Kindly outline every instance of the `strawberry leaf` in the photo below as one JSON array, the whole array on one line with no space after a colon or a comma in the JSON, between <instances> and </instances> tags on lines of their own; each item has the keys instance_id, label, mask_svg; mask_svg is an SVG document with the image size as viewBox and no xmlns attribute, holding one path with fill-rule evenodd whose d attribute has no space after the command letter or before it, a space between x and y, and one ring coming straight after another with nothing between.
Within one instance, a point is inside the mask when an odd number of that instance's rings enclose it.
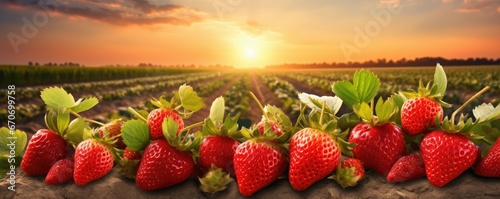
<instances>
[{"instance_id":1,"label":"strawberry leaf","mask_svg":"<svg viewBox=\"0 0 500 199\"><path fill-rule=\"evenodd\" d=\"M60 108L60 107L67 108L73 107L75 105L75 101L73 96L72 95L67 93L63 88L57 87L49 87L41 91L41 97L44 102L49 110L56 110Z\"/></svg>"},{"instance_id":2,"label":"strawberry leaf","mask_svg":"<svg viewBox=\"0 0 500 199\"><path fill-rule=\"evenodd\" d=\"M67 139L73 146L77 146L78 144L84 140L83 137L85 127L86 128L90 128L88 123L87 122L86 123L84 118L79 117L75 119L69 124L69 126L67 132Z\"/></svg>"},{"instance_id":3,"label":"strawberry leaf","mask_svg":"<svg viewBox=\"0 0 500 199\"><path fill-rule=\"evenodd\" d=\"M353 77L353 83L344 80L344 81L335 82L332 86L333 91L349 108L354 109L355 104L364 102L368 103L375 97L377 93L380 88L380 81L378 77L373 73L368 70L363 69L359 71L356 71Z\"/></svg>"},{"instance_id":4,"label":"strawberry leaf","mask_svg":"<svg viewBox=\"0 0 500 199\"><path fill-rule=\"evenodd\" d=\"M434 75L433 87L431 90L431 94L439 94L441 97L445 95L445 93L447 86L447 78L444 70L442 66L438 63L436 66L435 72ZM437 91L433 91L435 86L436 90Z\"/></svg>"},{"instance_id":5,"label":"strawberry leaf","mask_svg":"<svg viewBox=\"0 0 500 199\"><path fill-rule=\"evenodd\" d=\"M312 94L302 93L300 93L299 96L300 101L313 110L320 112L322 108L323 103L325 103L325 112L331 115L335 115L339 110L342 104L342 100L339 97L335 96L336 97L324 96L320 97Z\"/></svg>"},{"instance_id":6,"label":"strawberry leaf","mask_svg":"<svg viewBox=\"0 0 500 199\"><path fill-rule=\"evenodd\" d=\"M93 97L86 99L82 101L82 99L80 99L77 101L75 106L71 107L71 110L77 113L79 113L87 110L93 107L99 103L98 99L94 97Z\"/></svg>"},{"instance_id":7,"label":"strawberry leaf","mask_svg":"<svg viewBox=\"0 0 500 199\"><path fill-rule=\"evenodd\" d=\"M212 103L210 110L209 118L215 123L218 124L222 124L224 119L225 102L223 96L216 98Z\"/></svg>"},{"instance_id":8,"label":"strawberry leaf","mask_svg":"<svg viewBox=\"0 0 500 199\"><path fill-rule=\"evenodd\" d=\"M498 105L495 107L490 103L488 104L482 104L478 106L473 109L473 114L476 119L476 123L480 123L487 122L498 119L500 119L500 105Z\"/></svg>"},{"instance_id":9,"label":"strawberry leaf","mask_svg":"<svg viewBox=\"0 0 500 199\"><path fill-rule=\"evenodd\" d=\"M150 141L149 132L149 128L148 124L142 121L138 120L129 120L123 124L122 130L122 134L123 141L127 146L130 150L137 151L139 151L143 149L148 145Z\"/></svg>"},{"instance_id":10,"label":"strawberry leaf","mask_svg":"<svg viewBox=\"0 0 500 199\"><path fill-rule=\"evenodd\" d=\"M65 108L61 107L57 109L57 128L59 133L60 133L62 137L63 135L62 133L65 131L69 124L70 120L70 114L67 108Z\"/></svg>"},{"instance_id":11,"label":"strawberry leaf","mask_svg":"<svg viewBox=\"0 0 500 199\"><path fill-rule=\"evenodd\" d=\"M192 87L184 84L185 85L180 86L179 89L178 96L180 100L182 107L186 110L194 112L198 111L205 106L202 98L198 96L198 95L195 91L194 92Z\"/></svg>"},{"instance_id":12,"label":"strawberry leaf","mask_svg":"<svg viewBox=\"0 0 500 199\"><path fill-rule=\"evenodd\" d=\"M3 153L13 155L16 157L20 157L26 146L27 140L27 134L23 131L16 129L17 130L12 130L5 127L1 127L3 128L0 128L0 153ZM14 149L14 154L10 153L11 149Z\"/></svg>"},{"instance_id":13,"label":"strawberry leaf","mask_svg":"<svg viewBox=\"0 0 500 199\"><path fill-rule=\"evenodd\" d=\"M47 127L48 128L54 132L58 132L57 123L57 115L54 111L50 110L45 114L44 118L45 122L45 123Z\"/></svg>"},{"instance_id":14,"label":"strawberry leaf","mask_svg":"<svg viewBox=\"0 0 500 199\"><path fill-rule=\"evenodd\" d=\"M346 131L346 130L354 128L354 126L355 126L361 122L360 118L354 113L351 113L353 112L342 115L338 120L338 126L341 130L342 131Z\"/></svg>"},{"instance_id":15,"label":"strawberry leaf","mask_svg":"<svg viewBox=\"0 0 500 199\"><path fill-rule=\"evenodd\" d=\"M380 81L376 75L368 70L363 69L358 72L355 72L355 73L353 77L353 82L359 97L360 102L364 102L368 103L375 97L377 93L380 88Z\"/></svg>"}]
</instances>

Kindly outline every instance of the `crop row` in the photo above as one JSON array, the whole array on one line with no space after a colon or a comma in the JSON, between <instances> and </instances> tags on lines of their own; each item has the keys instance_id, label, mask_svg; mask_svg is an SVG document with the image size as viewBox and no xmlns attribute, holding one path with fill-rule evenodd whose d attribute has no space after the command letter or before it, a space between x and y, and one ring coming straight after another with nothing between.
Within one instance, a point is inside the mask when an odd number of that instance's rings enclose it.
<instances>
[{"instance_id":1,"label":"crop row","mask_svg":"<svg viewBox=\"0 0 500 199\"><path fill-rule=\"evenodd\" d=\"M91 95L99 99L99 101L110 101L119 100L123 99L127 97L138 97L143 95L143 94L156 92L169 89L185 83L189 84L190 83L197 82L217 77L221 74L213 73L206 73L202 75L195 75L183 76L186 78L177 78L174 80L167 80L159 82L152 84L139 84L134 86L107 91L98 92ZM28 118L31 118L46 111L40 104L32 103L20 103L16 105L16 121L22 121ZM6 117L8 116L7 109L3 108L0 108L0 121L6 121ZM89 97L85 95L81 97ZM224 83L217 83L222 85ZM205 88L208 90L209 86ZM207 86L211 84L205 84ZM222 79L227 79L225 78L219 78Z\"/></svg>"},{"instance_id":2,"label":"crop row","mask_svg":"<svg viewBox=\"0 0 500 199\"><path fill-rule=\"evenodd\" d=\"M248 94L250 85L248 74L244 74L241 78L234 83L224 94L225 108L226 113L233 115L240 113L240 118L246 118L246 115L250 108L249 101L250 99Z\"/></svg>"},{"instance_id":3,"label":"crop row","mask_svg":"<svg viewBox=\"0 0 500 199\"><path fill-rule=\"evenodd\" d=\"M156 84L159 82L169 83L167 82L172 81L194 77L209 75L214 75L217 73L209 72L204 73L187 73L183 74L167 75L152 77L144 77L138 78L117 80L107 81L89 82L75 83L70 83L59 85L67 91L73 93L89 92L93 94L101 91L112 90L115 88L123 88L130 87L138 85L151 85ZM36 86L32 87L23 87L16 90L16 100L18 101L35 98L39 95L41 90L42 90L47 86ZM5 102L7 94L7 90L0 90L0 103Z\"/></svg>"},{"instance_id":4,"label":"crop row","mask_svg":"<svg viewBox=\"0 0 500 199\"><path fill-rule=\"evenodd\" d=\"M296 118L300 112L300 101L297 97L299 93L292 84L273 75L265 74L260 75L261 80L268 86L280 100L283 104L283 111L289 115L292 120L296 119Z\"/></svg>"}]
</instances>

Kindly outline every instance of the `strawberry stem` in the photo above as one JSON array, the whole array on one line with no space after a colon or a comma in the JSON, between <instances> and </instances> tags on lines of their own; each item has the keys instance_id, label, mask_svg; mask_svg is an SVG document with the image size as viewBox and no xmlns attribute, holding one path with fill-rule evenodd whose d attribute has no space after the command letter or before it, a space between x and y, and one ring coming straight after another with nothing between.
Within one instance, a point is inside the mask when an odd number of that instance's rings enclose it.
<instances>
[{"instance_id":1,"label":"strawberry stem","mask_svg":"<svg viewBox=\"0 0 500 199\"><path fill-rule=\"evenodd\" d=\"M322 126L323 124L324 111L326 102L324 102L322 103L322 107L321 111L319 124Z\"/></svg>"},{"instance_id":2,"label":"strawberry stem","mask_svg":"<svg viewBox=\"0 0 500 199\"><path fill-rule=\"evenodd\" d=\"M98 125L100 126L104 126L105 124L94 120L83 117L77 113L73 111L70 110L69 112L75 116L81 118L82 118L87 122L93 123Z\"/></svg>"},{"instance_id":3,"label":"strawberry stem","mask_svg":"<svg viewBox=\"0 0 500 199\"><path fill-rule=\"evenodd\" d=\"M455 111L452 113L451 120L451 124L454 125L454 120L457 114L462 111L465 107L475 99L485 92L491 87L487 86L480 91L474 95L470 98Z\"/></svg>"},{"instance_id":4,"label":"strawberry stem","mask_svg":"<svg viewBox=\"0 0 500 199\"><path fill-rule=\"evenodd\" d=\"M265 113L264 109L262 105L255 95L254 94L254 93L250 91L249 93L253 100L256 102L260 109L263 115L266 120L268 119Z\"/></svg>"},{"instance_id":5,"label":"strawberry stem","mask_svg":"<svg viewBox=\"0 0 500 199\"><path fill-rule=\"evenodd\" d=\"M184 130L188 131L193 128L195 128L203 125L205 123L203 122L199 122L185 127L181 130L184 131L186 131Z\"/></svg>"},{"instance_id":6,"label":"strawberry stem","mask_svg":"<svg viewBox=\"0 0 500 199\"><path fill-rule=\"evenodd\" d=\"M138 118L139 119L147 123L147 119L145 118L141 115L134 109L132 107L128 107L128 111Z\"/></svg>"}]
</instances>

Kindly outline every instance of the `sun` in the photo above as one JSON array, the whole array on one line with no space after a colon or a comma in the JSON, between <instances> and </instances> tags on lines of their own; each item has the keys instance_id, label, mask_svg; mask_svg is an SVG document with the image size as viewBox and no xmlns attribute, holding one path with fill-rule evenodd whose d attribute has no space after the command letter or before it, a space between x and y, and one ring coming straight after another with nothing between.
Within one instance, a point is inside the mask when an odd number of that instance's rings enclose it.
<instances>
[{"instance_id":1,"label":"sun","mask_svg":"<svg viewBox=\"0 0 500 199\"><path fill-rule=\"evenodd\" d=\"M255 48L249 47L248 46L245 50L245 57L248 59L255 59L256 57L256 53Z\"/></svg>"}]
</instances>

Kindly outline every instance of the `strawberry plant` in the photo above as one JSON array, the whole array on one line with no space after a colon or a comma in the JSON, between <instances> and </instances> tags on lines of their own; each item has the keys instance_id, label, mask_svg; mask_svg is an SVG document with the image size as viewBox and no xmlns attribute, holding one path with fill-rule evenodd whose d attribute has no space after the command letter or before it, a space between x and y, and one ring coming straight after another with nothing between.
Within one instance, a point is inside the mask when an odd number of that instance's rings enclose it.
<instances>
[{"instance_id":1,"label":"strawberry plant","mask_svg":"<svg viewBox=\"0 0 500 199\"><path fill-rule=\"evenodd\" d=\"M293 135L290 142L289 149L290 160L289 179L291 186L298 191L302 191L306 189L314 183L326 177L336 169L340 161L341 151L345 153L349 153L352 146L345 141L348 131L340 132L337 126L337 122L335 115L343 102L337 97L322 97L301 93L298 98L307 106L313 110L309 115L308 127L302 129Z\"/></svg>"},{"instance_id":2,"label":"strawberry plant","mask_svg":"<svg viewBox=\"0 0 500 199\"><path fill-rule=\"evenodd\" d=\"M23 131L17 129L13 131L6 127L2 127L0 130L0 178L2 178L6 175L7 171L12 170L11 165L16 168L20 166L22 158L22 154L25 149L27 141L27 134Z\"/></svg>"},{"instance_id":3,"label":"strawberry plant","mask_svg":"<svg viewBox=\"0 0 500 199\"><path fill-rule=\"evenodd\" d=\"M224 113L225 101L223 97L218 97L212 104L210 111L209 117L205 119L202 131L204 137L199 149L198 166L206 173L203 178L199 178L201 186L200 188L202 191L212 193L224 190L227 184L234 180L230 176L235 176L233 160L235 152L240 143L237 139L241 139L242 137L238 130L238 116L232 117L228 114L224 120Z\"/></svg>"},{"instance_id":4,"label":"strawberry plant","mask_svg":"<svg viewBox=\"0 0 500 199\"><path fill-rule=\"evenodd\" d=\"M332 85L332 89L335 94L343 100L345 104L355 112L363 121L356 125L351 131L348 141L357 144L353 149L354 156L362 161L365 168L373 170L381 175L386 176L394 163L405 154L405 141L403 133L399 127L392 123L398 115L398 109L394 99L399 96L394 96L384 101L380 97L375 106L373 99L380 87L380 81L376 75L366 70L356 71L353 77L353 83L345 80L336 82ZM376 116L372 113L375 108Z\"/></svg>"},{"instance_id":5,"label":"strawberry plant","mask_svg":"<svg viewBox=\"0 0 500 199\"><path fill-rule=\"evenodd\" d=\"M420 147L427 177L430 183L437 187L443 187L457 177L466 170L473 166L478 156L478 148L473 142L478 142L485 141L493 144L493 141L486 139L488 138L482 130L484 126L488 126L490 122L500 118L500 108L495 108L490 104L483 104L474 109L475 121L465 115L461 114L456 123L455 121L458 113L478 96L487 91L489 87L485 88L472 97L460 107L449 117L445 117L439 125L439 129L432 132L426 135L421 142ZM435 117L435 123L439 123L439 117Z\"/></svg>"}]
</instances>

